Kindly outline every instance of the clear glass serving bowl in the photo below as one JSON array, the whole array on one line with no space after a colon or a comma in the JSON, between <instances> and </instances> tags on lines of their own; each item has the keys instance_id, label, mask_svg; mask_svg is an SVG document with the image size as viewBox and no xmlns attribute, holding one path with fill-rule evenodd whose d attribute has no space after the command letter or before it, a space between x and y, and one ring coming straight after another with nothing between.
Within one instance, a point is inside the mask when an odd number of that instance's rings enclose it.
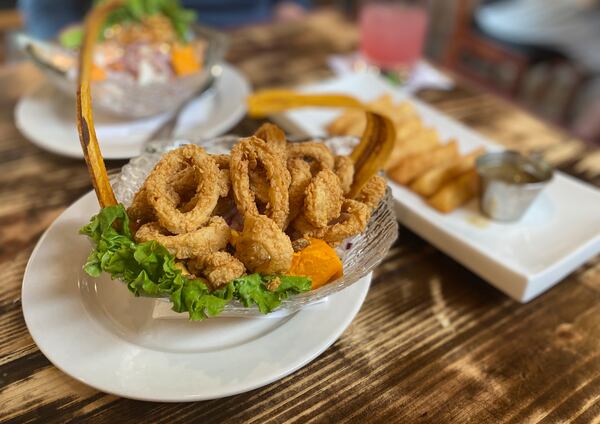
<instances>
[{"instance_id":1,"label":"clear glass serving bowl","mask_svg":"<svg viewBox=\"0 0 600 424\"><path fill-rule=\"evenodd\" d=\"M398 234L398 225L394 214L391 194L388 188L384 198L372 215L365 232L346 241L337 250L342 260L344 276L318 289L292 296L282 302L278 310L288 313L294 312L304 307L321 301L325 298L353 284L369 273L384 259ZM228 153L239 138L235 136L225 136L206 141L180 140L152 143L144 154L131 160L123 169L113 182L113 185L117 199L126 206L130 205L134 195L139 189L154 166L164 152L192 142L201 146L211 153ZM236 301L232 301L225 308L222 315L231 316L265 316L255 307L246 307ZM356 139L349 137L337 137L324 140L336 153L347 153L348 149L356 143Z\"/></svg>"},{"instance_id":2,"label":"clear glass serving bowl","mask_svg":"<svg viewBox=\"0 0 600 424\"><path fill-rule=\"evenodd\" d=\"M92 93L94 109L120 117L131 118L141 118L156 115L174 110L197 93L219 75L220 71L219 65L222 61L227 47L227 37L223 34L206 27L196 25L191 28L195 36L208 41L205 53L203 70L185 77L179 77L166 82L158 82L142 85L127 75L111 74L106 80L92 82ZM47 42L34 39L24 34L18 34L17 45L27 56L45 75L52 85L67 96L75 97L77 89L77 66L78 58L75 52L65 49L55 42Z\"/></svg>"}]
</instances>

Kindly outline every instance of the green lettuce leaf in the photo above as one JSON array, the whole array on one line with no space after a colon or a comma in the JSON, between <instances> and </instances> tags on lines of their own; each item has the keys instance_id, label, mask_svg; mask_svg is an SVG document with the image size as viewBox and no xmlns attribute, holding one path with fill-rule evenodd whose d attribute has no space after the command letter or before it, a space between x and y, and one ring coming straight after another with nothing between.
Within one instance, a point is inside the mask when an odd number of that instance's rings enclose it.
<instances>
[{"instance_id":1,"label":"green lettuce leaf","mask_svg":"<svg viewBox=\"0 0 600 424\"><path fill-rule=\"evenodd\" d=\"M280 305L282 301L292 294L302 293L311 289L311 282L309 278L283 275L275 276L265 276L258 274L246 275L232 281L219 290L211 291L204 280L187 278L176 265L175 258L160 244L154 241L136 243L131 232L129 219L123 205L105 207L96 215L79 231L91 239L95 247L90 254L83 268L86 273L93 277L97 277L103 272L107 272L114 279L121 279L135 296L169 297L176 312L188 312L191 320L200 320L219 314L232 299L238 299L245 307L256 305L262 313L269 313ZM280 284L271 292L266 286L275 278L279 278Z\"/></svg>"}]
</instances>

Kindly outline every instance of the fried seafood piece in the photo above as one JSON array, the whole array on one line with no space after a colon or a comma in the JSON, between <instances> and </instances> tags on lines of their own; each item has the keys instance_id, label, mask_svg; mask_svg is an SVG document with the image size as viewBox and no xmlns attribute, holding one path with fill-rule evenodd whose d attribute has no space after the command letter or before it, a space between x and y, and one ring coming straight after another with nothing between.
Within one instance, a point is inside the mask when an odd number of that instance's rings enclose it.
<instances>
[{"instance_id":1,"label":"fried seafood piece","mask_svg":"<svg viewBox=\"0 0 600 424\"><path fill-rule=\"evenodd\" d=\"M288 223L294 220L302 211L304 205L305 193L307 186L310 184L312 177L310 166L308 163L301 159L296 158L288 160L287 165L290 173L291 181L289 188L289 208Z\"/></svg>"},{"instance_id":2,"label":"fried seafood piece","mask_svg":"<svg viewBox=\"0 0 600 424\"><path fill-rule=\"evenodd\" d=\"M200 147L195 145L186 145L182 147L169 152L160 160L148 177L145 184L149 203L153 206L160 224L170 232L176 234L188 233L195 230L208 221L216 205L222 191L219 182L221 178L221 173L214 159ZM173 195L174 190L173 185L169 183L169 177L186 166L191 167L198 173L198 182L193 199L193 208L185 213L177 209L178 204Z\"/></svg>"},{"instance_id":3,"label":"fried seafood piece","mask_svg":"<svg viewBox=\"0 0 600 424\"><path fill-rule=\"evenodd\" d=\"M213 290L221 287L231 281L243 275L246 270L243 263L226 251L219 251L192 258L188 262L189 269L196 275L203 275L209 282Z\"/></svg>"},{"instance_id":4,"label":"fried seafood piece","mask_svg":"<svg viewBox=\"0 0 600 424\"><path fill-rule=\"evenodd\" d=\"M152 240L156 241L161 244L172 254L179 259L184 259L204 255L224 249L227 245L231 237L231 230L223 218L215 216L209 219L206 226L184 234L171 235L157 222L153 222L142 225L136 232L135 236L136 242L144 242Z\"/></svg>"},{"instance_id":5,"label":"fried seafood piece","mask_svg":"<svg viewBox=\"0 0 600 424\"><path fill-rule=\"evenodd\" d=\"M155 212L151 204L149 203L147 195L147 191L144 184L134 196L131 206L127 210L127 214L132 222L138 224L142 224L156 220Z\"/></svg>"},{"instance_id":6,"label":"fried seafood piece","mask_svg":"<svg viewBox=\"0 0 600 424\"><path fill-rule=\"evenodd\" d=\"M258 272L264 274L275 274L287 272L290 268L294 251L290 239L279 227L273 220L263 215L246 214L244 218L244 225L243 230L240 234L235 243L235 255L246 267L250 272Z\"/></svg>"},{"instance_id":7,"label":"fried seafood piece","mask_svg":"<svg viewBox=\"0 0 600 424\"><path fill-rule=\"evenodd\" d=\"M284 228L289 210L289 195L290 175L282 158L268 144L256 137L243 138L233 148L231 154L230 169L231 181L235 202L241 215L260 215L256 203L256 197L251 188L249 172L252 167L256 168L260 164L264 169L269 184L268 189L268 198L266 203L265 214L275 222L280 228Z\"/></svg>"},{"instance_id":8,"label":"fried seafood piece","mask_svg":"<svg viewBox=\"0 0 600 424\"><path fill-rule=\"evenodd\" d=\"M316 228L307 221L304 215L299 216L293 223L294 228L303 238L310 237L321 239L332 245L337 245L345 239L361 233L365 230L370 216L370 209L366 204L354 200L346 199L343 203L340 217L336 222L323 228Z\"/></svg>"},{"instance_id":9,"label":"fried seafood piece","mask_svg":"<svg viewBox=\"0 0 600 424\"><path fill-rule=\"evenodd\" d=\"M265 123L253 134L260 139L264 141L275 151L285 157L287 154L286 150L287 146L287 140L284 131L279 128L278 126L271 123Z\"/></svg>"},{"instance_id":10,"label":"fried seafood piece","mask_svg":"<svg viewBox=\"0 0 600 424\"><path fill-rule=\"evenodd\" d=\"M180 204L183 198L185 204L192 197L195 189L196 180L193 168L183 168L168 179L173 188L168 194L171 200L175 204ZM132 221L138 224L148 223L146 222L156 221L156 215L153 207L148 200L146 184L145 183L135 195L131 205L127 211L128 215Z\"/></svg>"},{"instance_id":11,"label":"fried seafood piece","mask_svg":"<svg viewBox=\"0 0 600 424\"><path fill-rule=\"evenodd\" d=\"M355 198L354 200L361 202L367 205L370 209L372 211L378 206L382 198L384 197L386 189L386 182L384 178L378 175L374 175L369 179Z\"/></svg>"},{"instance_id":12,"label":"fried seafood piece","mask_svg":"<svg viewBox=\"0 0 600 424\"><path fill-rule=\"evenodd\" d=\"M262 168L249 169L250 187L251 191L255 194L255 199L266 205L269 201L269 182L266 175L266 171Z\"/></svg>"},{"instance_id":13,"label":"fried seafood piece","mask_svg":"<svg viewBox=\"0 0 600 424\"><path fill-rule=\"evenodd\" d=\"M304 207L304 215L308 222L318 228L324 228L333 220L339 216L344 198L343 191L338 177L332 170L324 169L317 174L311 181L305 190Z\"/></svg>"},{"instance_id":14,"label":"fried seafood piece","mask_svg":"<svg viewBox=\"0 0 600 424\"><path fill-rule=\"evenodd\" d=\"M346 194L349 192L353 182L354 176L354 165L351 158L348 156L336 156L334 163L334 170L340 181L344 194Z\"/></svg>"},{"instance_id":15,"label":"fried seafood piece","mask_svg":"<svg viewBox=\"0 0 600 424\"><path fill-rule=\"evenodd\" d=\"M219 168L219 169L223 170L225 169L229 169L230 163L230 156L225 154L211 154L211 156L216 163Z\"/></svg>"},{"instance_id":16,"label":"fried seafood piece","mask_svg":"<svg viewBox=\"0 0 600 424\"><path fill-rule=\"evenodd\" d=\"M334 156L325 144L317 142L305 142L301 143L289 143L287 147L287 153L288 159L293 158L300 158L305 160L312 164L316 165L316 171L324 169L334 169Z\"/></svg>"}]
</instances>

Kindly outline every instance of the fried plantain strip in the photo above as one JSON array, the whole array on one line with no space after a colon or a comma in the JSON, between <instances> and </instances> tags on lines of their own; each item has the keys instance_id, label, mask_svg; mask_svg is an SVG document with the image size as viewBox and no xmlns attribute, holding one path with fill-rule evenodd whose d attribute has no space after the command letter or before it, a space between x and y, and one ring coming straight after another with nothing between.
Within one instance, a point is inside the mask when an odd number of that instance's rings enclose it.
<instances>
[{"instance_id":1,"label":"fried plantain strip","mask_svg":"<svg viewBox=\"0 0 600 424\"><path fill-rule=\"evenodd\" d=\"M80 142L88 169L100 206L104 207L118 204L108 178L104 161L98 143L94 127L90 86L94 47L100 31L107 16L115 9L123 4L123 0L112 0L92 9L85 22L85 34L79 57L79 71L77 97L77 125Z\"/></svg>"}]
</instances>

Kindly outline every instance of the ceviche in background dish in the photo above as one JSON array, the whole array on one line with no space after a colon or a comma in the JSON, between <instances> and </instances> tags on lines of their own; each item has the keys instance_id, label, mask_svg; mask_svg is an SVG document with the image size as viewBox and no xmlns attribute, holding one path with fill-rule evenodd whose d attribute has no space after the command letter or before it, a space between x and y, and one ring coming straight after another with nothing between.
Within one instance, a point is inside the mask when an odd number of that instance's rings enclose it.
<instances>
[{"instance_id":1,"label":"ceviche in background dish","mask_svg":"<svg viewBox=\"0 0 600 424\"><path fill-rule=\"evenodd\" d=\"M117 75L134 79L140 84L148 84L158 82L167 82L176 78L190 75L202 70L208 41L196 36L191 28L196 18L195 11L183 9L178 0L124 0L121 6L112 11L103 24L93 55L93 70L90 78L95 81L103 81L110 75ZM73 25L62 30L58 38L61 45L70 50L78 50L82 44L84 32L83 25ZM96 1L95 6L105 2Z\"/></svg>"}]
</instances>

